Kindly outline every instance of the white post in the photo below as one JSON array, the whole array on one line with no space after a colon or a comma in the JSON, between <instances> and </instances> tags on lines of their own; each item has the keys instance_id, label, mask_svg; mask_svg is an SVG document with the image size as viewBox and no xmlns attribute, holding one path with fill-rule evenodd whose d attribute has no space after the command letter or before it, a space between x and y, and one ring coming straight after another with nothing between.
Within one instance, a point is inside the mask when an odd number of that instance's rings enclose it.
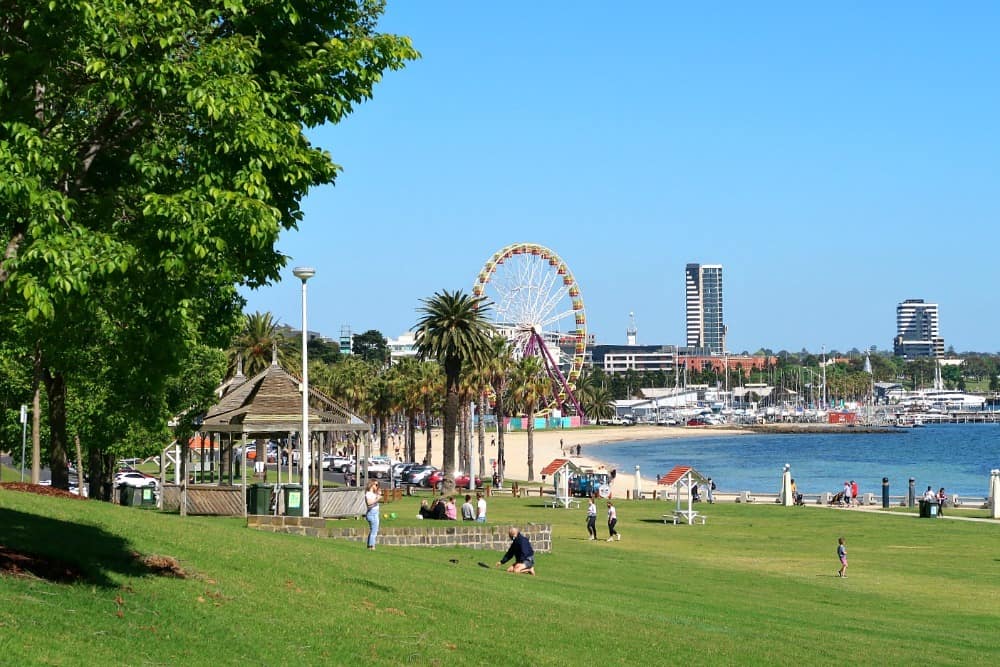
<instances>
[{"instance_id":1,"label":"white post","mask_svg":"<svg viewBox=\"0 0 1000 667\"><path fill-rule=\"evenodd\" d=\"M786 463L782 474L781 497L782 504L785 506L793 506L794 502L791 491L790 464Z\"/></svg>"},{"instance_id":2,"label":"white post","mask_svg":"<svg viewBox=\"0 0 1000 667\"><path fill-rule=\"evenodd\" d=\"M27 406L22 404L20 408L20 420L22 427L22 449L21 456L20 481L24 483L25 469L26 443ZM82 470L79 474L78 487L82 486Z\"/></svg>"},{"instance_id":3,"label":"white post","mask_svg":"<svg viewBox=\"0 0 1000 667\"><path fill-rule=\"evenodd\" d=\"M991 518L996 519L1000 519L1000 469L993 469L991 472L989 501L990 513Z\"/></svg>"},{"instance_id":4,"label":"white post","mask_svg":"<svg viewBox=\"0 0 1000 667\"><path fill-rule=\"evenodd\" d=\"M308 411L309 386L308 381L308 357L307 342L308 338L307 325L307 280L315 275L315 270L310 267L298 267L293 270L293 274L301 280L302 286L301 294L302 302L302 422L300 433L300 441L302 448L300 465L302 472L302 516L308 519L310 501L309 478L309 470L311 461L309 436Z\"/></svg>"},{"instance_id":5,"label":"white post","mask_svg":"<svg viewBox=\"0 0 1000 667\"><path fill-rule=\"evenodd\" d=\"M633 499L642 499L642 488L640 470L640 466L636 464L635 469L635 474L633 495Z\"/></svg>"}]
</instances>

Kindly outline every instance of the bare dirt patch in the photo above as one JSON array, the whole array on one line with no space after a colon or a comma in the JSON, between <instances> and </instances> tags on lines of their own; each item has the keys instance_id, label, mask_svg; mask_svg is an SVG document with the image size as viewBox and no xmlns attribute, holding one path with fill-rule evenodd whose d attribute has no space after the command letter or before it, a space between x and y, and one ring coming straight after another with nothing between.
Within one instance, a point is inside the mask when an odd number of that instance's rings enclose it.
<instances>
[{"instance_id":1,"label":"bare dirt patch","mask_svg":"<svg viewBox=\"0 0 1000 667\"><path fill-rule=\"evenodd\" d=\"M133 556L149 573L160 576L166 576L178 578L187 578L187 573L176 559L170 556L156 555L142 555L133 551Z\"/></svg>"},{"instance_id":2,"label":"bare dirt patch","mask_svg":"<svg viewBox=\"0 0 1000 667\"><path fill-rule=\"evenodd\" d=\"M25 553L0 545L0 576L7 575L12 576L41 579L57 583L72 583L85 579L82 571L74 564L49 557Z\"/></svg>"},{"instance_id":3,"label":"bare dirt patch","mask_svg":"<svg viewBox=\"0 0 1000 667\"><path fill-rule=\"evenodd\" d=\"M26 492L47 496L68 498L80 500L85 500L86 498L69 492L65 490L49 486L32 484L21 482L8 482L0 484L0 488L7 490Z\"/></svg>"}]
</instances>

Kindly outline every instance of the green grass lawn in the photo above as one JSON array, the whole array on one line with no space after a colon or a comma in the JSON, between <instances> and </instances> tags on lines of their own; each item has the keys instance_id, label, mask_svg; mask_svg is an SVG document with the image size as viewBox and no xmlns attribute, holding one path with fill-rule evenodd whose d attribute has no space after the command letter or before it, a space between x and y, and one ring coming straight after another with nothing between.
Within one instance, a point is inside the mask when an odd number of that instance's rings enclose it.
<instances>
[{"instance_id":1,"label":"green grass lawn","mask_svg":"<svg viewBox=\"0 0 1000 667\"><path fill-rule=\"evenodd\" d=\"M830 665L995 664L1000 658L1000 525L819 509L729 504L701 507L709 516L706 526L667 526L659 518L673 505L655 501L619 502L621 542L586 541L583 510L542 509L540 498L491 498L490 523L552 522L554 528L553 553L537 556L538 577L516 576L475 566L480 559L493 565L500 555L457 548L381 548L368 553L362 544L264 533L246 529L241 519L187 518L92 502L40 497L0 490L0 545L57 557L79 567L86 579L71 585L9 575L0 580L0 664L307 664L532 665L621 664ZM174 556L191 575L186 580L153 575L137 566L133 552ZM384 525L421 525L415 518L419 497L383 506L401 517ZM837 578L836 537L846 537L851 563L847 580Z\"/></svg>"}]
</instances>

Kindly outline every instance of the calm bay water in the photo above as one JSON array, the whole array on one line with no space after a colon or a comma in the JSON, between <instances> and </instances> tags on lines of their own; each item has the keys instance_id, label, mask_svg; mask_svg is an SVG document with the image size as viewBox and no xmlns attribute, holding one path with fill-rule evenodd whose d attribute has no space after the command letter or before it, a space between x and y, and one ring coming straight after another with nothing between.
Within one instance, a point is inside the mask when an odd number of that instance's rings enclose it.
<instances>
[{"instance_id":1,"label":"calm bay water","mask_svg":"<svg viewBox=\"0 0 1000 667\"><path fill-rule=\"evenodd\" d=\"M633 473L637 464L646 483L677 465L691 465L705 476L714 478L719 489L725 491L778 492L783 464L788 463L800 491L810 493L841 490L845 480L857 480L861 493L871 492L881 495L881 478L889 477L891 495L905 495L909 477L915 478L918 496L930 485L935 491L942 486L949 492L972 497L986 497L988 490L989 470L1000 467L1000 424L939 424L885 434L877 433L717 436L610 443L590 448L588 454L625 473Z\"/></svg>"}]
</instances>

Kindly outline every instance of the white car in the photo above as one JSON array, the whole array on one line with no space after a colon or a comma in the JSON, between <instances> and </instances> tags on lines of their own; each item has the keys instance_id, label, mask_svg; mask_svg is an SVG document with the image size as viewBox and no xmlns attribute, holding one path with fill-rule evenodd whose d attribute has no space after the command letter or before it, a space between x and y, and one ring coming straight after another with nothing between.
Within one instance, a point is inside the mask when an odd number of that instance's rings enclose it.
<instances>
[{"instance_id":1,"label":"white car","mask_svg":"<svg viewBox=\"0 0 1000 667\"><path fill-rule=\"evenodd\" d=\"M140 472L134 471L117 473L114 478L114 486L125 485L136 487L155 487L159 484L155 478Z\"/></svg>"},{"instance_id":2,"label":"white car","mask_svg":"<svg viewBox=\"0 0 1000 667\"><path fill-rule=\"evenodd\" d=\"M376 456L370 458L368 462L367 469L368 477L377 479L390 478L391 472L392 460L387 457Z\"/></svg>"},{"instance_id":3,"label":"white car","mask_svg":"<svg viewBox=\"0 0 1000 667\"><path fill-rule=\"evenodd\" d=\"M354 472L355 466L354 458L334 455L325 455L323 459L322 468L329 471L338 471L342 473Z\"/></svg>"}]
</instances>

